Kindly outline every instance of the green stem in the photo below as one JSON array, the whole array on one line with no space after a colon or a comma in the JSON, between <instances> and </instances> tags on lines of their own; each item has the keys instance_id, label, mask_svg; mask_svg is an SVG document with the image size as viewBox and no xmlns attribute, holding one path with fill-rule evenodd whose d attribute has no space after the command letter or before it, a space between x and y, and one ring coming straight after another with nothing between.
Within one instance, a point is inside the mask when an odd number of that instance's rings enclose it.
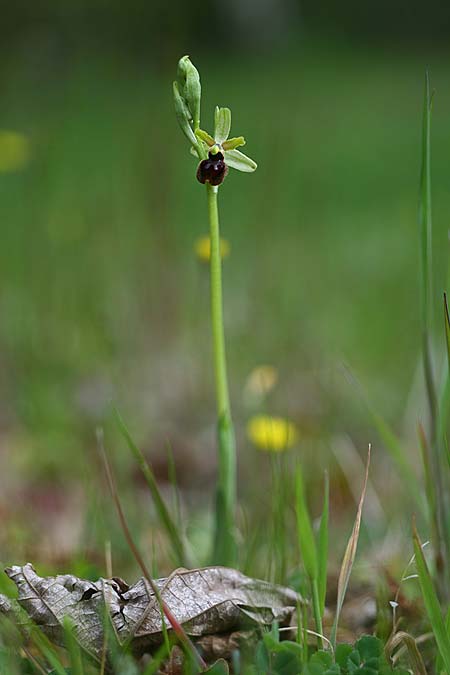
<instances>
[{"instance_id":1,"label":"green stem","mask_svg":"<svg viewBox=\"0 0 450 675\"><path fill-rule=\"evenodd\" d=\"M225 350L220 242L220 236L217 198L218 188L207 183L208 213L209 217L211 252L210 256L211 310L214 370L215 380L218 423L218 471L215 542L214 549L214 564L234 565L236 557L236 544L234 535L236 500L236 458L235 439L230 407Z\"/></svg>"},{"instance_id":2,"label":"green stem","mask_svg":"<svg viewBox=\"0 0 450 675\"><path fill-rule=\"evenodd\" d=\"M319 635L323 635L322 618L321 616L319 592L317 579L311 579L312 591L313 608L315 624L316 631ZM321 637L317 637L317 641L318 649L323 649L323 642Z\"/></svg>"}]
</instances>

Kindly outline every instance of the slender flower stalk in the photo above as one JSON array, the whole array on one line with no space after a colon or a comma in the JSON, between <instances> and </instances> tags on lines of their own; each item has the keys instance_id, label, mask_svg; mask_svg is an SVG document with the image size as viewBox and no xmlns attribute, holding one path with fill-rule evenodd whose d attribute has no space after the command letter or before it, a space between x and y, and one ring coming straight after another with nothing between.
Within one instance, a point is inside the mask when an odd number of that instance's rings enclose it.
<instances>
[{"instance_id":1,"label":"slender flower stalk","mask_svg":"<svg viewBox=\"0 0 450 675\"><path fill-rule=\"evenodd\" d=\"M210 235L211 246L210 263L211 291L211 310L214 352L214 369L216 381L216 393L219 419L230 407L226 364L223 312L222 283L218 205L218 187L206 185L207 192Z\"/></svg>"},{"instance_id":2,"label":"slender flower stalk","mask_svg":"<svg viewBox=\"0 0 450 675\"><path fill-rule=\"evenodd\" d=\"M236 452L235 437L231 414L227 373L223 311L222 276L220 250L220 237L218 207L218 187L207 184L207 192L211 247L210 266L211 319L212 323L213 351L218 427L218 451L219 471L216 501L216 526L214 548L214 558L224 564L233 565L236 557L236 546L234 532L236 493Z\"/></svg>"},{"instance_id":3,"label":"slender flower stalk","mask_svg":"<svg viewBox=\"0 0 450 675\"><path fill-rule=\"evenodd\" d=\"M201 87L199 74L186 55L178 62L177 80L173 85L175 109L179 125L191 146L191 152L200 161L196 174L198 181L206 185L210 235L210 277L211 313L214 371L216 392L218 435L218 469L215 534L213 560L214 564L234 565L236 561L235 517L236 513L236 450L235 437L231 414L226 361L223 309L222 279L218 206L218 190L228 173L229 167L245 172L253 172L256 168L256 163L237 149L245 144L243 136L228 138L231 127L231 111L227 108L215 108L214 137L200 128L200 109Z\"/></svg>"}]
</instances>

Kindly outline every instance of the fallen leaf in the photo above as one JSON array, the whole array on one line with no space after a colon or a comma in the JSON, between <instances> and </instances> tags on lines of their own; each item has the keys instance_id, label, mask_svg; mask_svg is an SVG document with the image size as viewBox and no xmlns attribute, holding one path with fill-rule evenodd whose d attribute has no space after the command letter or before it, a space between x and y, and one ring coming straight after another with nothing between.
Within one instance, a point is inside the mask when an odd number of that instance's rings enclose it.
<instances>
[{"instance_id":1,"label":"fallen leaf","mask_svg":"<svg viewBox=\"0 0 450 675\"><path fill-rule=\"evenodd\" d=\"M63 645L64 635L63 621L70 618L78 644L96 659L100 659L104 640L105 607L118 640L122 644L129 643L136 656L151 652L163 642L162 617L158 602L147 580L141 577L132 587L119 578L101 579L95 582L80 579L70 574L41 578L37 574L30 562L24 566L13 566L5 571L18 587L18 601L29 616L54 643ZM201 569L177 570L168 577L155 580L162 599L189 636L195 639L262 626L269 626L276 622L280 625L288 625L298 604L304 601L295 591L264 581L250 578L233 569L222 567L210 567ZM168 620L164 619L168 632L172 630ZM215 657L221 656L216 644Z\"/></svg>"}]
</instances>

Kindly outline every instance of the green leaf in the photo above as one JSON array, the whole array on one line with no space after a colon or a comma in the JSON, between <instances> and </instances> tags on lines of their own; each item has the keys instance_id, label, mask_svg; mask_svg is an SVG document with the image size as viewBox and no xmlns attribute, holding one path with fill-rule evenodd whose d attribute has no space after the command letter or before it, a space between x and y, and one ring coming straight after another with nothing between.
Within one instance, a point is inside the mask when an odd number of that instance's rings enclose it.
<instances>
[{"instance_id":1,"label":"green leaf","mask_svg":"<svg viewBox=\"0 0 450 675\"><path fill-rule=\"evenodd\" d=\"M280 646L272 660L272 667L271 671L276 673L278 675L298 675L302 668L302 663L303 651L301 645L295 642L289 641L280 642Z\"/></svg>"},{"instance_id":2,"label":"green leaf","mask_svg":"<svg viewBox=\"0 0 450 675\"><path fill-rule=\"evenodd\" d=\"M356 642L355 647L359 653L363 662L366 662L370 659L374 658L378 658L382 655L383 651L383 646L380 640L374 636L364 635Z\"/></svg>"},{"instance_id":3,"label":"green leaf","mask_svg":"<svg viewBox=\"0 0 450 675\"><path fill-rule=\"evenodd\" d=\"M421 542L415 524L413 525L413 540L416 566L419 578L419 581L425 606L431 625L439 652L444 664L446 672L450 674L450 637L445 625L440 605L424 555Z\"/></svg>"},{"instance_id":4,"label":"green leaf","mask_svg":"<svg viewBox=\"0 0 450 675\"><path fill-rule=\"evenodd\" d=\"M304 668L303 675L340 675L341 671L340 664L334 663L330 653L323 650L320 650L312 655L308 663Z\"/></svg>"},{"instance_id":5,"label":"green leaf","mask_svg":"<svg viewBox=\"0 0 450 675\"><path fill-rule=\"evenodd\" d=\"M323 666L327 667L327 668L331 666L333 661L332 657L330 653L323 650L320 650L311 656L310 663L319 663Z\"/></svg>"},{"instance_id":6,"label":"green leaf","mask_svg":"<svg viewBox=\"0 0 450 675\"><path fill-rule=\"evenodd\" d=\"M257 166L256 162L238 150L226 150L224 155L226 164L230 167L238 170L242 172L252 172L256 170Z\"/></svg>"},{"instance_id":7,"label":"green leaf","mask_svg":"<svg viewBox=\"0 0 450 675\"><path fill-rule=\"evenodd\" d=\"M359 653L357 650L353 649L349 655L347 661L347 669L349 673L353 673L357 671L358 670L361 663L361 658Z\"/></svg>"},{"instance_id":8,"label":"green leaf","mask_svg":"<svg viewBox=\"0 0 450 675\"><path fill-rule=\"evenodd\" d=\"M224 659L220 658L211 666L206 670L202 672L207 673L211 675L229 675L229 668L228 664Z\"/></svg>"},{"instance_id":9,"label":"green leaf","mask_svg":"<svg viewBox=\"0 0 450 675\"><path fill-rule=\"evenodd\" d=\"M230 132L231 126L231 110L228 108L222 108L216 107L215 112L215 119L214 138L217 144L222 144L228 137Z\"/></svg>"},{"instance_id":10,"label":"green leaf","mask_svg":"<svg viewBox=\"0 0 450 675\"><path fill-rule=\"evenodd\" d=\"M257 645L255 653L255 664L257 668L258 673L265 673L269 671L269 655L266 647L263 641L260 641Z\"/></svg>"},{"instance_id":11,"label":"green leaf","mask_svg":"<svg viewBox=\"0 0 450 675\"><path fill-rule=\"evenodd\" d=\"M327 585L327 573L328 551L328 531L329 509L329 481L328 474L325 472L324 499L318 537L317 551L318 559L318 585L320 612L322 618L324 613Z\"/></svg>"},{"instance_id":12,"label":"green leaf","mask_svg":"<svg viewBox=\"0 0 450 675\"><path fill-rule=\"evenodd\" d=\"M281 643L279 641L273 634L272 632L268 632L263 635L263 641L266 647L269 652L274 652L278 651L279 648Z\"/></svg>"},{"instance_id":13,"label":"green leaf","mask_svg":"<svg viewBox=\"0 0 450 675\"><path fill-rule=\"evenodd\" d=\"M336 662L342 669L346 669L348 659L353 650L353 646L345 643L341 643L336 647L335 654L335 658Z\"/></svg>"},{"instance_id":14,"label":"green leaf","mask_svg":"<svg viewBox=\"0 0 450 675\"><path fill-rule=\"evenodd\" d=\"M306 502L302 473L300 465L298 465L295 478L297 530L299 546L306 572L311 581L318 579L318 569L316 545Z\"/></svg>"}]
</instances>

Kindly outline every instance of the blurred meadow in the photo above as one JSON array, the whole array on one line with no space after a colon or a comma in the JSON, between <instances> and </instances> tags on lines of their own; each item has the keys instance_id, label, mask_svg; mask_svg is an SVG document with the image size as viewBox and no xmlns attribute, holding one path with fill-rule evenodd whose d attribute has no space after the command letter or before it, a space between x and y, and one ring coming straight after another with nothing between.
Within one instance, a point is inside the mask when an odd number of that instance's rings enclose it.
<instances>
[{"instance_id":1,"label":"blurred meadow","mask_svg":"<svg viewBox=\"0 0 450 675\"><path fill-rule=\"evenodd\" d=\"M118 525L97 452L96 430L104 427L106 447L113 460L126 513L144 551L162 573L170 570L170 558L141 475L110 414L115 405L154 469L170 505L174 500L170 477L173 457L184 522L199 564L207 561L216 471L214 386L211 362L208 266L198 256L198 239L207 235L206 198L174 116L171 88L178 58L188 52L203 76L203 126L211 128L215 104L231 106L234 132L246 134L248 153L259 163L257 172L247 177L231 172L220 192L221 233L230 248L224 260L225 315L232 408L237 432L242 535L263 539L273 515L274 474L280 481L297 457L302 460L313 515L319 510L324 469L330 471L333 532L350 531L361 486L367 445L372 442L373 462L357 569L366 580L376 564L403 569L411 556L410 527L415 497L390 457L367 409L366 399L402 439L405 456L422 477L416 425L427 417L420 355L418 194L424 69L429 68L435 93L432 128L433 253L436 287L445 290L447 279L450 131L450 51L445 41L445 19L435 21L422 40L420 14L410 25L382 4L385 20L346 14L340 21L286 1L271 34L255 5L211 6L211 22L194 2L192 17L181 3L166 14L161 6L132 4L129 16L118 4L79 3L66 10L5 7L0 64L0 370L0 558L3 563L32 561L42 572L71 571L89 576L105 574L104 542L111 540L114 572L134 577L138 573ZM285 453L262 452L248 435L249 421L254 415L273 415L291 421L296 441ZM241 565L274 576L270 561L276 542L264 542L264 557L241 546ZM437 373L442 372L445 348L440 294L435 299L435 353ZM330 545L330 567L339 562L347 539L337 537Z\"/></svg>"}]
</instances>

